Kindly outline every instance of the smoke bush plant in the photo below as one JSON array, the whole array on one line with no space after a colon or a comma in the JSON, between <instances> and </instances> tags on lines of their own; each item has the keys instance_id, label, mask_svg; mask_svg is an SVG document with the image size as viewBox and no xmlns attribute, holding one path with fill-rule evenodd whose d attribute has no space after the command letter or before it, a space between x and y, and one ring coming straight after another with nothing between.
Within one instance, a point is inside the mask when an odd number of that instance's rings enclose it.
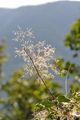
<instances>
[{"instance_id":1,"label":"smoke bush plant","mask_svg":"<svg viewBox=\"0 0 80 120\"><path fill-rule=\"evenodd\" d=\"M25 63L25 67L24 69L27 76L31 76L35 74L36 76L36 70L34 66L35 64L36 67L42 77L45 78L52 76L53 75L49 72L50 66L51 68L52 61L54 58L54 54L55 50L51 45L47 45L46 46L45 41L39 42L35 44L33 43L32 38L34 38L33 31L32 33L31 29L26 29L24 32L20 27L17 32L14 33L15 37L14 39L20 43L20 48L16 48L16 55L21 56L19 57L23 57L22 58ZM33 62L34 64L33 66Z\"/></svg>"},{"instance_id":2,"label":"smoke bush plant","mask_svg":"<svg viewBox=\"0 0 80 120\"><path fill-rule=\"evenodd\" d=\"M39 42L35 44L34 43L32 40L33 37L34 39L33 31L32 33L31 29L27 29L24 31L20 28L13 34L15 35L14 40L17 40L15 41L19 42L20 47L15 49L16 55L17 55L21 57L25 63L24 70L27 77L34 76L32 75L37 75L38 80L42 81L42 82L45 86L47 90L48 93L53 97L51 90L49 90L44 80L47 79L53 78L54 77L52 73L51 75L51 67L53 63L53 61L55 58L54 56L55 50L51 45L47 45L46 46L45 41ZM54 72L56 71L55 69Z\"/></svg>"}]
</instances>

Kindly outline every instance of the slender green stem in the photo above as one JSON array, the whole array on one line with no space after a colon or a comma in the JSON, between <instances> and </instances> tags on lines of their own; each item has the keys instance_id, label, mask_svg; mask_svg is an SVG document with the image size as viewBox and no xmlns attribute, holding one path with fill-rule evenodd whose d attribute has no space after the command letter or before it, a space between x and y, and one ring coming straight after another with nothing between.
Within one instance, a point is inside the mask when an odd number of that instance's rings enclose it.
<instances>
[{"instance_id":1,"label":"slender green stem","mask_svg":"<svg viewBox=\"0 0 80 120\"><path fill-rule=\"evenodd\" d=\"M68 93L68 82L69 72L71 67L71 63L70 63L67 73L65 81L65 93L66 97Z\"/></svg>"}]
</instances>

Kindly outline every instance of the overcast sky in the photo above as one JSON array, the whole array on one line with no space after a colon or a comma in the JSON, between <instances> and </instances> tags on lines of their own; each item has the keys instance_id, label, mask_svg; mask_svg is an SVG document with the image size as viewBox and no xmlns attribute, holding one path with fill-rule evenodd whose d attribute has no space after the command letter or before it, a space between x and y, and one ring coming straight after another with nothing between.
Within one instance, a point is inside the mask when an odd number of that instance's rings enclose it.
<instances>
[{"instance_id":1,"label":"overcast sky","mask_svg":"<svg viewBox=\"0 0 80 120\"><path fill-rule=\"evenodd\" d=\"M61 1L61 0L4 0L0 0L0 7L13 8L19 7L25 5L35 5L42 4L50 2ZM80 1L80 0L72 0L75 1ZM62 0L63 1L64 1L66 0Z\"/></svg>"}]
</instances>

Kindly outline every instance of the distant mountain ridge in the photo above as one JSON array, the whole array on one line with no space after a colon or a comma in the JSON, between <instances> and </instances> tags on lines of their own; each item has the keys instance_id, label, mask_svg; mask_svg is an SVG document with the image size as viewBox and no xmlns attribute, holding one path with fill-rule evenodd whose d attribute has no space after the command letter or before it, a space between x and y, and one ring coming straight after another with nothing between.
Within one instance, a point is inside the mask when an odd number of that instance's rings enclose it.
<instances>
[{"instance_id":1,"label":"distant mountain ridge","mask_svg":"<svg viewBox=\"0 0 80 120\"><path fill-rule=\"evenodd\" d=\"M71 24L76 21L76 20L80 18L80 2L60 1L62 2L56 2L42 5L34 6L28 6L22 7L15 9L4 9L0 8L0 38L6 39L7 47L8 45L7 52L10 56L10 60L9 61L6 65L7 76L8 74L9 76L10 71L14 71L17 68L21 66L21 62L19 59L15 59L14 54L14 47L16 47L16 42L12 41L13 36L12 32L16 30L18 25L22 27L24 30L25 26L33 29L36 38L35 42L42 40L46 40L46 42L50 44L54 47L56 48L56 55L59 56L63 57L67 60L70 60L71 58L71 52L67 49L65 48L63 43L64 37L64 35L68 33L70 29ZM8 67L8 72L7 70Z\"/></svg>"}]
</instances>

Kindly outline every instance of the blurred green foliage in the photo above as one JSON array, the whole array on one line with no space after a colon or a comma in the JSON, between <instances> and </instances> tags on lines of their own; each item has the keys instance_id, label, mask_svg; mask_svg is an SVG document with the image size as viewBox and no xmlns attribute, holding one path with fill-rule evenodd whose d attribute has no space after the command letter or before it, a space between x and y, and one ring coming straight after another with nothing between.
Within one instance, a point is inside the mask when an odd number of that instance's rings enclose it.
<instances>
[{"instance_id":1,"label":"blurred green foliage","mask_svg":"<svg viewBox=\"0 0 80 120\"><path fill-rule=\"evenodd\" d=\"M80 19L79 19L74 23L72 24L71 29L69 33L69 35L68 33L65 37L65 46L68 47L76 53L72 56L77 57L79 55L80 57Z\"/></svg>"},{"instance_id":2,"label":"blurred green foliage","mask_svg":"<svg viewBox=\"0 0 80 120\"><path fill-rule=\"evenodd\" d=\"M6 47L3 41L1 39L0 41L0 81L2 79L3 75L3 64L6 62L7 58L5 52L5 47Z\"/></svg>"},{"instance_id":3,"label":"blurred green foliage","mask_svg":"<svg viewBox=\"0 0 80 120\"><path fill-rule=\"evenodd\" d=\"M35 109L36 104L49 97L46 91L46 89L44 85L38 81L37 82L37 78L36 76L32 76L31 78L26 79L26 78L24 79L23 77L24 73L23 69L19 69L21 70L18 70L12 74L11 78L6 83L2 84L1 89L6 95L5 98L3 97L0 98L1 109L0 110L0 119L3 120L30 120L32 118L34 109ZM58 85L51 80L45 80L48 87L49 88L56 93L57 92L59 91L59 85Z\"/></svg>"}]
</instances>

